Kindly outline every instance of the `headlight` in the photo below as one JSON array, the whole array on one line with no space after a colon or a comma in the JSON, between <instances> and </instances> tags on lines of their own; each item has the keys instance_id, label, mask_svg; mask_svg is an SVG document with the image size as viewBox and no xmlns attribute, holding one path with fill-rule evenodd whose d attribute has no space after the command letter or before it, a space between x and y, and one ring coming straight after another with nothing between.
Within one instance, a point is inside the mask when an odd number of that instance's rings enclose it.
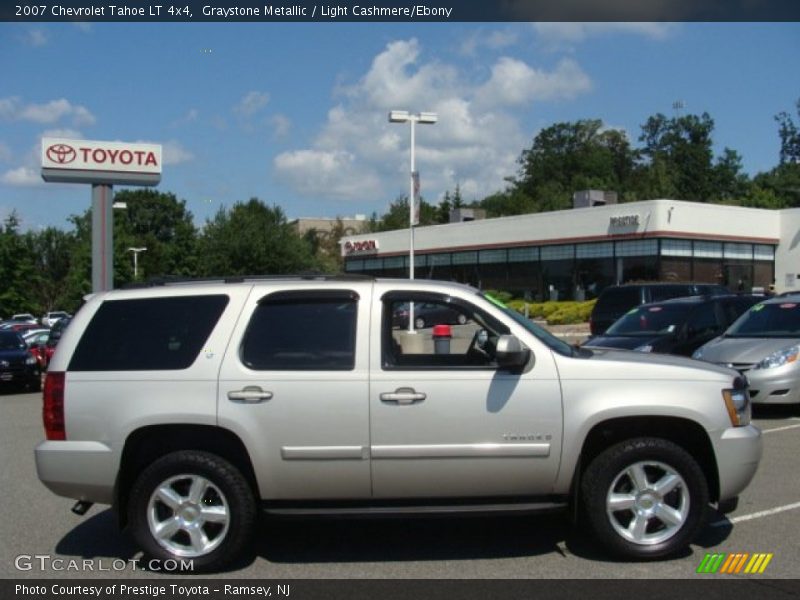
<instances>
[{"instance_id":1,"label":"headlight","mask_svg":"<svg viewBox=\"0 0 800 600\"><path fill-rule=\"evenodd\" d=\"M796 361L800 355L800 345L793 345L780 350L768 356L758 363L754 368L757 369L764 369L777 368Z\"/></svg>"},{"instance_id":2,"label":"headlight","mask_svg":"<svg viewBox=\"0 0 800 600\"><path fill-rule=\"evenodd\" d=\"M726 389L722 391L724 400L731 422L734 427L745 426L750 424L751 416L751 409L748 392L743 378L736 378L733 389Z\"/></svg>"},{"instance_id":3,"label":"headlight","mask_svg":"<svg viewBox=\"0 0 800 600\"><path fill-rule=\"evenodd\" d=\"M37 360L34 356L30 356L26 358L25 363L27 365L35 365L39 362Z\"/></svg>"},{"instance_id":4,"label":"headlight","mask_svg":"<svg viewBox=\"0 0 800 600\"><path fill-rule=\"evenodd\" d=\"M634 351L643 352L648 353L653 351L653 346L650 344L645 344L634 348Z\"/></svg>"}]
</instances>

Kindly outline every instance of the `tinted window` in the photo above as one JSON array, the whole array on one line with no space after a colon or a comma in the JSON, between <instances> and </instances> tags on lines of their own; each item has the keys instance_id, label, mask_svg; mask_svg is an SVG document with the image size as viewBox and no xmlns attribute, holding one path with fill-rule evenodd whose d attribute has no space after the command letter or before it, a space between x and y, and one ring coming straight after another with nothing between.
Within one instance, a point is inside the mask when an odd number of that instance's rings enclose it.
<instances>
[{"instance_id":1,"label":"tinted window","mask_svg":"<svg viewBox=\"0 0 800 600\"><path fill-rule=\"evenodd\" d=\"M688 320L688 326L692 335L701 335L715 332L721 328L717 316L714 302L705 302L695 309Z\"/></svg>"},{"instance_id":2,"label":"tinted window","mask_svg":"<svg viewBox=\"0 0 800 600\"><path fill-rule=\"evenodd\" d=\"M616 288L608 288L602 292L597 304L597 310L612 310L616 308L620 308L624 309L635 306L641 303L641 291L639 287L618 287Z\"/></svg>"},{"instance_id":3,"label":"tinted window","mask_svg":"<svg viewBox=\"0 0 800 600\"><path fill-rule=\"evenodd\" d=\"M352 370L355 365L355 352L357 297L348 291L310 295L306 293L294 294L276 294L264 298L255 311L249 324L241 349L241 360L247 367L257 370Z\"/></svg>"},{"instance_id":4,"label":"tinted window","mask_svg":"<svg viewBox=\"0 0 800 600\"><path fill-rule=\"evenodd\" d=\"M672 298L691 295L692 291L691 287L687 285L665 285L661 286L654 286L650 287L650 293L651 301L654 302L666 300Z\"/></svg>"},{"instance_id":5,"label":"tinted window","mask_svg":"<svg viewBox=\"0 0 800 600\"><path fill-rule=\"evenodd\" d=\"M70 371L108 371L175 370L186 369L193 363L211 333L228 302L228 295L209 295L106 301L98 310L81 338L69 367Z\"/></svg>"}]
</instances>

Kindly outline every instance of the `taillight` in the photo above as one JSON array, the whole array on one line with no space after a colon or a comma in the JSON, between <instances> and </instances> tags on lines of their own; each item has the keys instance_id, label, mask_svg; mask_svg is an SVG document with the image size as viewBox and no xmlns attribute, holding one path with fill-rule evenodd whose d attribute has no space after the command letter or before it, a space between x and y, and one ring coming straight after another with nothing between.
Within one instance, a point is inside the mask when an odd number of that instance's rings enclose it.
<instances>
[{"instance_id":1,"label":"taillight","mask_svg":"<svg viewBox=\"0 0 800 600\"><path fill-rule=\"evenodd\" d=\"M48 372L46 376L43 395L43 422L47 440L55 441L60 440L66 440L64 409L65 372Z\"/></svg>"}]
</instances>

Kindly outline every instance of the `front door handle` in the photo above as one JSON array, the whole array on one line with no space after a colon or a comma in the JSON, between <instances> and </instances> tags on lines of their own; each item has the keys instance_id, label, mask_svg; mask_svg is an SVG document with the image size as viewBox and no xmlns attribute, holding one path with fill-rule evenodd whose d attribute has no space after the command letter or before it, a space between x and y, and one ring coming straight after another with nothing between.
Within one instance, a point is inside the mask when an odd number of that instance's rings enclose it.
<instances>
[{"instance_id":1,"label":"front door handle","mask_svg":"<svg viewBox=\"0 0 800 600\"><path fill-rule=\"evenodd\" d=\"M243 390L228 391L227 396L231 401L247 403L257 403L269 400L273 397L272 392L262 390L262 388L258 386L246 386Z\"/></svg>"},{"instance_id":2,"label":"front door handle","mask_svg":"<svg viewBox=\"0 0 800 600\"><path fill-rule=\"evenodd\" d=\"M412 388L405 388L399 388L394 392L390 392L382 393L380 396L381 401L388 403L393 403L401 405L408 405L424 401L426 398L426 394L417 392Z\"/></svg>"}]
</instances>

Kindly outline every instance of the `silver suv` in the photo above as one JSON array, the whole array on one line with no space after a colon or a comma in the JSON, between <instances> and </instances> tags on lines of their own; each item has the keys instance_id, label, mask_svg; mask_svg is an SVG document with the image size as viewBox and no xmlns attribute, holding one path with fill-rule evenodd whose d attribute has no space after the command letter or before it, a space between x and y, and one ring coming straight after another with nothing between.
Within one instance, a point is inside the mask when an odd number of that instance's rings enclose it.
<instances>
[{"instance_id":1,"label":"silver suv","mask_svg":"<svg viewBox=\"0 0 800 600\"><path fill-rule=\"evenodd\" d=\"M761 432L751 424L746 382L736 371L682 358L609 350L580 350L562 342L478 290L457 284L423 281L300 277L172 284L98 294L89 300L65 331L47 373L44 395L45 440L35 450L39 477L54 493L79 500L72 510L83 514L92 503L112 504L145 553L157 559L192 559L195 570L219 570L243 551L253 535L259 509L278 514L351 514L538 511L573 508L604 547L626 558L657 558L684 549L702 526L709 503L729 508L753 477L761 456ZM393 315L420 304L440 307L447 320L421 329L400 327Z\"/></svg>"}]
</instances>

